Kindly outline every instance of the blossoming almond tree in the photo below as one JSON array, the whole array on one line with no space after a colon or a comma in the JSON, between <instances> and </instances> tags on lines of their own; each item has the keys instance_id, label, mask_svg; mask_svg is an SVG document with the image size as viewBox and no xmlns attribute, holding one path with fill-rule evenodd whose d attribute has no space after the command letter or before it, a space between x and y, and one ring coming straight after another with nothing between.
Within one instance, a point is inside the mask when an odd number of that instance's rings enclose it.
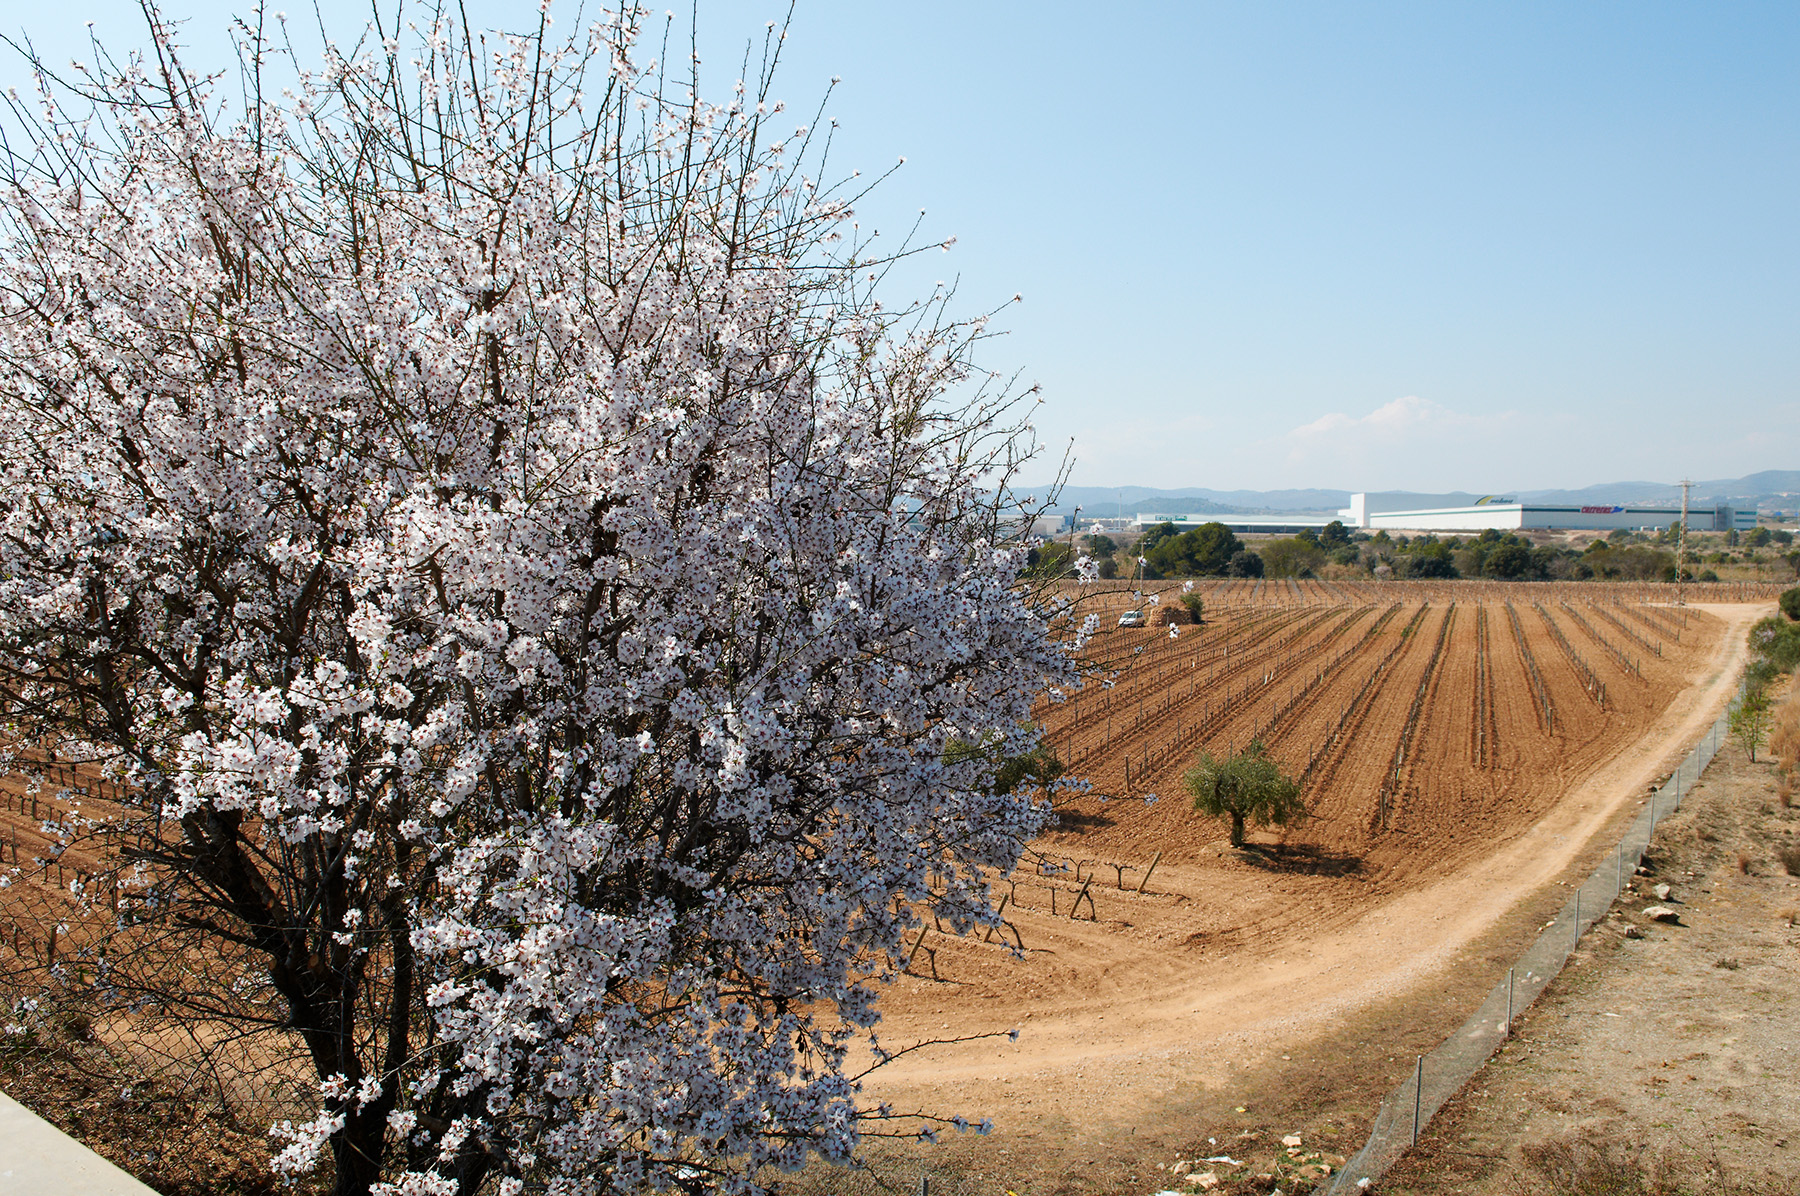
<instances>
[{"instance_id":1,"label":"blossoming almond tree","mask_svg":"<svg viewBox=\"0 0 1800 1196\"><path fill-rule=\"evenodd\" d=\"M0 269L0 681L14 740L80 744L127 780L143 879L166 917L224 938L258 959L320 1086L317 1119L285 1128L278 1169L299 1174L329 1156L336 1193L752 1189L760 1169L851 1157L865 1116L846 1052L877 1023L876 998L925 910L959 929L996 923L985 878L1010 867L1043 816L1042 796L995 783L1002 760L1032 753L1031 698L1074 677L1053 604L1024 587L1000 493L1029 448L1011 390L970 365L985 324L948 317L945 294L895 309L872 297L887 263L856 230L848 188L820 183L828 130L794 126L767 97L777 35L758 74L717 107L639 45L644 13L628 7L559 42L545 19L526 35L475 35L440 11L382 27L305 73L275 22L242 25L244 103L187 74L155 10L149 54L59 75L36 63L36 92L13 97Z\"/></svg>"}]
</instances>

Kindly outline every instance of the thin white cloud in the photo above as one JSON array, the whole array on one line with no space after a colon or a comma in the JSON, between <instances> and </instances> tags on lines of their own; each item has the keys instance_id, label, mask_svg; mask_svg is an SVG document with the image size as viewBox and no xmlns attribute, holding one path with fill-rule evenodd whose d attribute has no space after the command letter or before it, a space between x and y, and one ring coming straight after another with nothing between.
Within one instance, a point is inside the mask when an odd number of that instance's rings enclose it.
<instances>
[{"instance_id":1,"label":"thin white cloud","mask_svg":"<svg viewBox=\"0 0 1800 1196\"><path fill-rule=\"evenodd\" d=\"M1333 412L1293 429L1288 435L1301 442L1322 437L1358 432L1381 436L1410 435L1499 426L1514 416L1512 412L1475 416L1459 413L1431 400L1409 395L1397 398L1360 417L1354 417L1342 412Z\"/></svg>"},{"instance_id":2,"label":"thin white cloud","mask_svg":"<svg viewBox=\"0 0 1800 1196\"><path fill-rule=\"evenodd\" d=\"M1190 480L1200 471L1195 462L1202 460L1218 424L1206 414L1192 412L1177 416L1132 415L1128 410L1115 418L1083 424L1073 432L1073 451L1077 465L1073 480L1080 484L1108 485L1125 484L1176 487L1210 484L1205 480Z\"/></svg>"},{"instance_id":3,"label":"thin white cloud","mask_svg":"<svg viewBox=\"0 0 1800 1196\"><path fill-rule=\"evenodd\" d=\"M1665 422L1655 419L1624 420L1574 404L1561 407L1547 403L1502 408L1475 401L1463 409L1410 393L1361 410L1273 411L1260 402L1216 400L1210 408L1145 411L1146 404L1118 401L1104 418L1064 419L1044 436L1054 458L1073 435L1075 464L1071 481L1079 485L1209 486L1219 489L1322 488L1482 493L1549 487L1575 487L1620 480L1735 476L1795 457L1800 438L1800 420L1775 420L1748 433L1698 422L1683 426L1683 435L1671 443ZM1798 403L1777 413L1800 412Z\"/></svg>"},{"instance_id":4,"label":"thin white cloud","mask_svg":"<svg viewBox=\"0 0 1800 1196\"><path fill-rule=\"evenodd\" d=\"M1387 402L1361 415L1331 411L1262 444L1269 457L1281 461L1277 471L1289 477L1306 476L1316 485L1341 484L1353 489L1428 485L1455 488L1480 487L1488 473L1512 474L1512 469L1494 470L1494 466L1528 449L1527 423L1515 410L1464 412L1416 395L1406 395Z\"/></svg>"}]
</instances>

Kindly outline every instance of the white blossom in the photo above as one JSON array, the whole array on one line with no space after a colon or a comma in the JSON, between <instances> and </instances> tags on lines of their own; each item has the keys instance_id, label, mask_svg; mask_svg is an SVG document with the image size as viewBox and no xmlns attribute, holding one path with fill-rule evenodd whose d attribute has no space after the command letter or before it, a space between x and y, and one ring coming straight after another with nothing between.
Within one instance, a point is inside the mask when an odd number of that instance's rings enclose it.
<instances>
[{"instance_id":1,"label":"white blossom","mask_svg":"<svg viewBox=\"0 0 1800 1196\"><path fill-rule=\"evenodd\" d=\"M744 1192L763 1167L850 1157L862 1111L846 1054L878 1022L878 994L922 915L962 929L994 924L987 878L1011 867L1047 812L1040 798L992 791L995 759L1034 748L1033 697L1077 681L1069 653L1099 625L1051 626L1064 610L1027 587L1023 545L995 538L997 478L1024 458L1011 402L970 359L986 324L951 317L944 296L877 308L859 279L875 260L839 189L802 180L803 137L778 156L755 144L757 96L719 108L655 91L658 73L635 63L636 8L558 44L525 37L465 45L459 22L430 23L392 53L407 81L393 84L379 39L304 76L290 99L264 97L251 119L133 64L103 83L114 137L87 137L78 100L46 91L39 145L14 158L0 226L0 671L34 735L78 708L117 711L100 734L171 842L171 868L202 878L223 859L259 879L224 895L211 915L282 938L266 951L270 979L323 1059L317 1117L276 1127L276 1171L292 1178L329 1153L380 1160L370 1191L408 1196L455 1192L458 1168L487 1167L502 1192L527 1173L568 1192L664 1190L701 1163ZM460 97L442 140L405 96ZM410 1003L391 1024L432 1029L388 1054L388 1004Z\"/></svg>"}]
</instances>

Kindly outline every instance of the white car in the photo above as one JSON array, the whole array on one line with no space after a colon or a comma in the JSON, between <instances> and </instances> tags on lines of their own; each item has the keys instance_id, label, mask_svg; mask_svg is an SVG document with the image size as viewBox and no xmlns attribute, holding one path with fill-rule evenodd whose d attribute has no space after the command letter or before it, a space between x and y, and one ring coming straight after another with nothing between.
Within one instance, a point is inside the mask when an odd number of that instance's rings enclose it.
<instances>
[{"instance_id":1,"label":"white car","mask_svg":"<svg viewBox=\"0 0 1800 1196\"><path fill-rule=\"evenodd\" d=\"M1118 621L1118 626L1122 628L1137 627L1142 627L1147 624L1143 610L1129 610L1121 615Z\"/></svg>"}]
</instances>

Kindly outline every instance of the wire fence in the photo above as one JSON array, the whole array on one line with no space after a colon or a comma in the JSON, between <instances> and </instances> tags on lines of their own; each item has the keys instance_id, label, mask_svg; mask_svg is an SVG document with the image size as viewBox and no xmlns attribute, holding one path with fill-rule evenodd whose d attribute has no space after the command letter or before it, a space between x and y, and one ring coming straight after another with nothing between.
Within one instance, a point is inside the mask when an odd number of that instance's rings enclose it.
<instances>
[{"instance_id":1,"label":"wire fence","mask_svg":"<svg viewBox=\"0 0 1800 1196\"><path fill-rule=\"evenodd\" d=\"M53 784L30 787L16 773L0 779L0 1075L9 1087L55 1105L79 1099L121 1115L158 1108L177 1123L199 1115L261 1135L272 1121L312 1114L318 1089L300 1042L268 977L267 966L239 943L170 909L181 895L150 872L126 862L139 831L128 819L77 826L77 811L93 812L103 786L87 772L59 764L45 769Z\"/></svg>"},{"instance_id":2,"label":"wire fence","mask_svg":"<svg viewBox=\"0 0 1800 1196\"><path fill-rule=\"evenodd\" d=\"M1717 753L1728 732L1728 716L1720 716L1628 827L1613 851L1601 861L1465 1023L1430 1054L1418 1057L1413 1074L1391 1091L1383 1101L1366 1144L1336 1173L1327 1192L1354 1192L1375 1182L1416 1142L1434 1114L1480 1070L1508 1036L1517 1015L1530 1006L1563 967L1586 928L1605 915L1647 853L1657 824L1675 811Z\"/></svg>"}]
</instances>

